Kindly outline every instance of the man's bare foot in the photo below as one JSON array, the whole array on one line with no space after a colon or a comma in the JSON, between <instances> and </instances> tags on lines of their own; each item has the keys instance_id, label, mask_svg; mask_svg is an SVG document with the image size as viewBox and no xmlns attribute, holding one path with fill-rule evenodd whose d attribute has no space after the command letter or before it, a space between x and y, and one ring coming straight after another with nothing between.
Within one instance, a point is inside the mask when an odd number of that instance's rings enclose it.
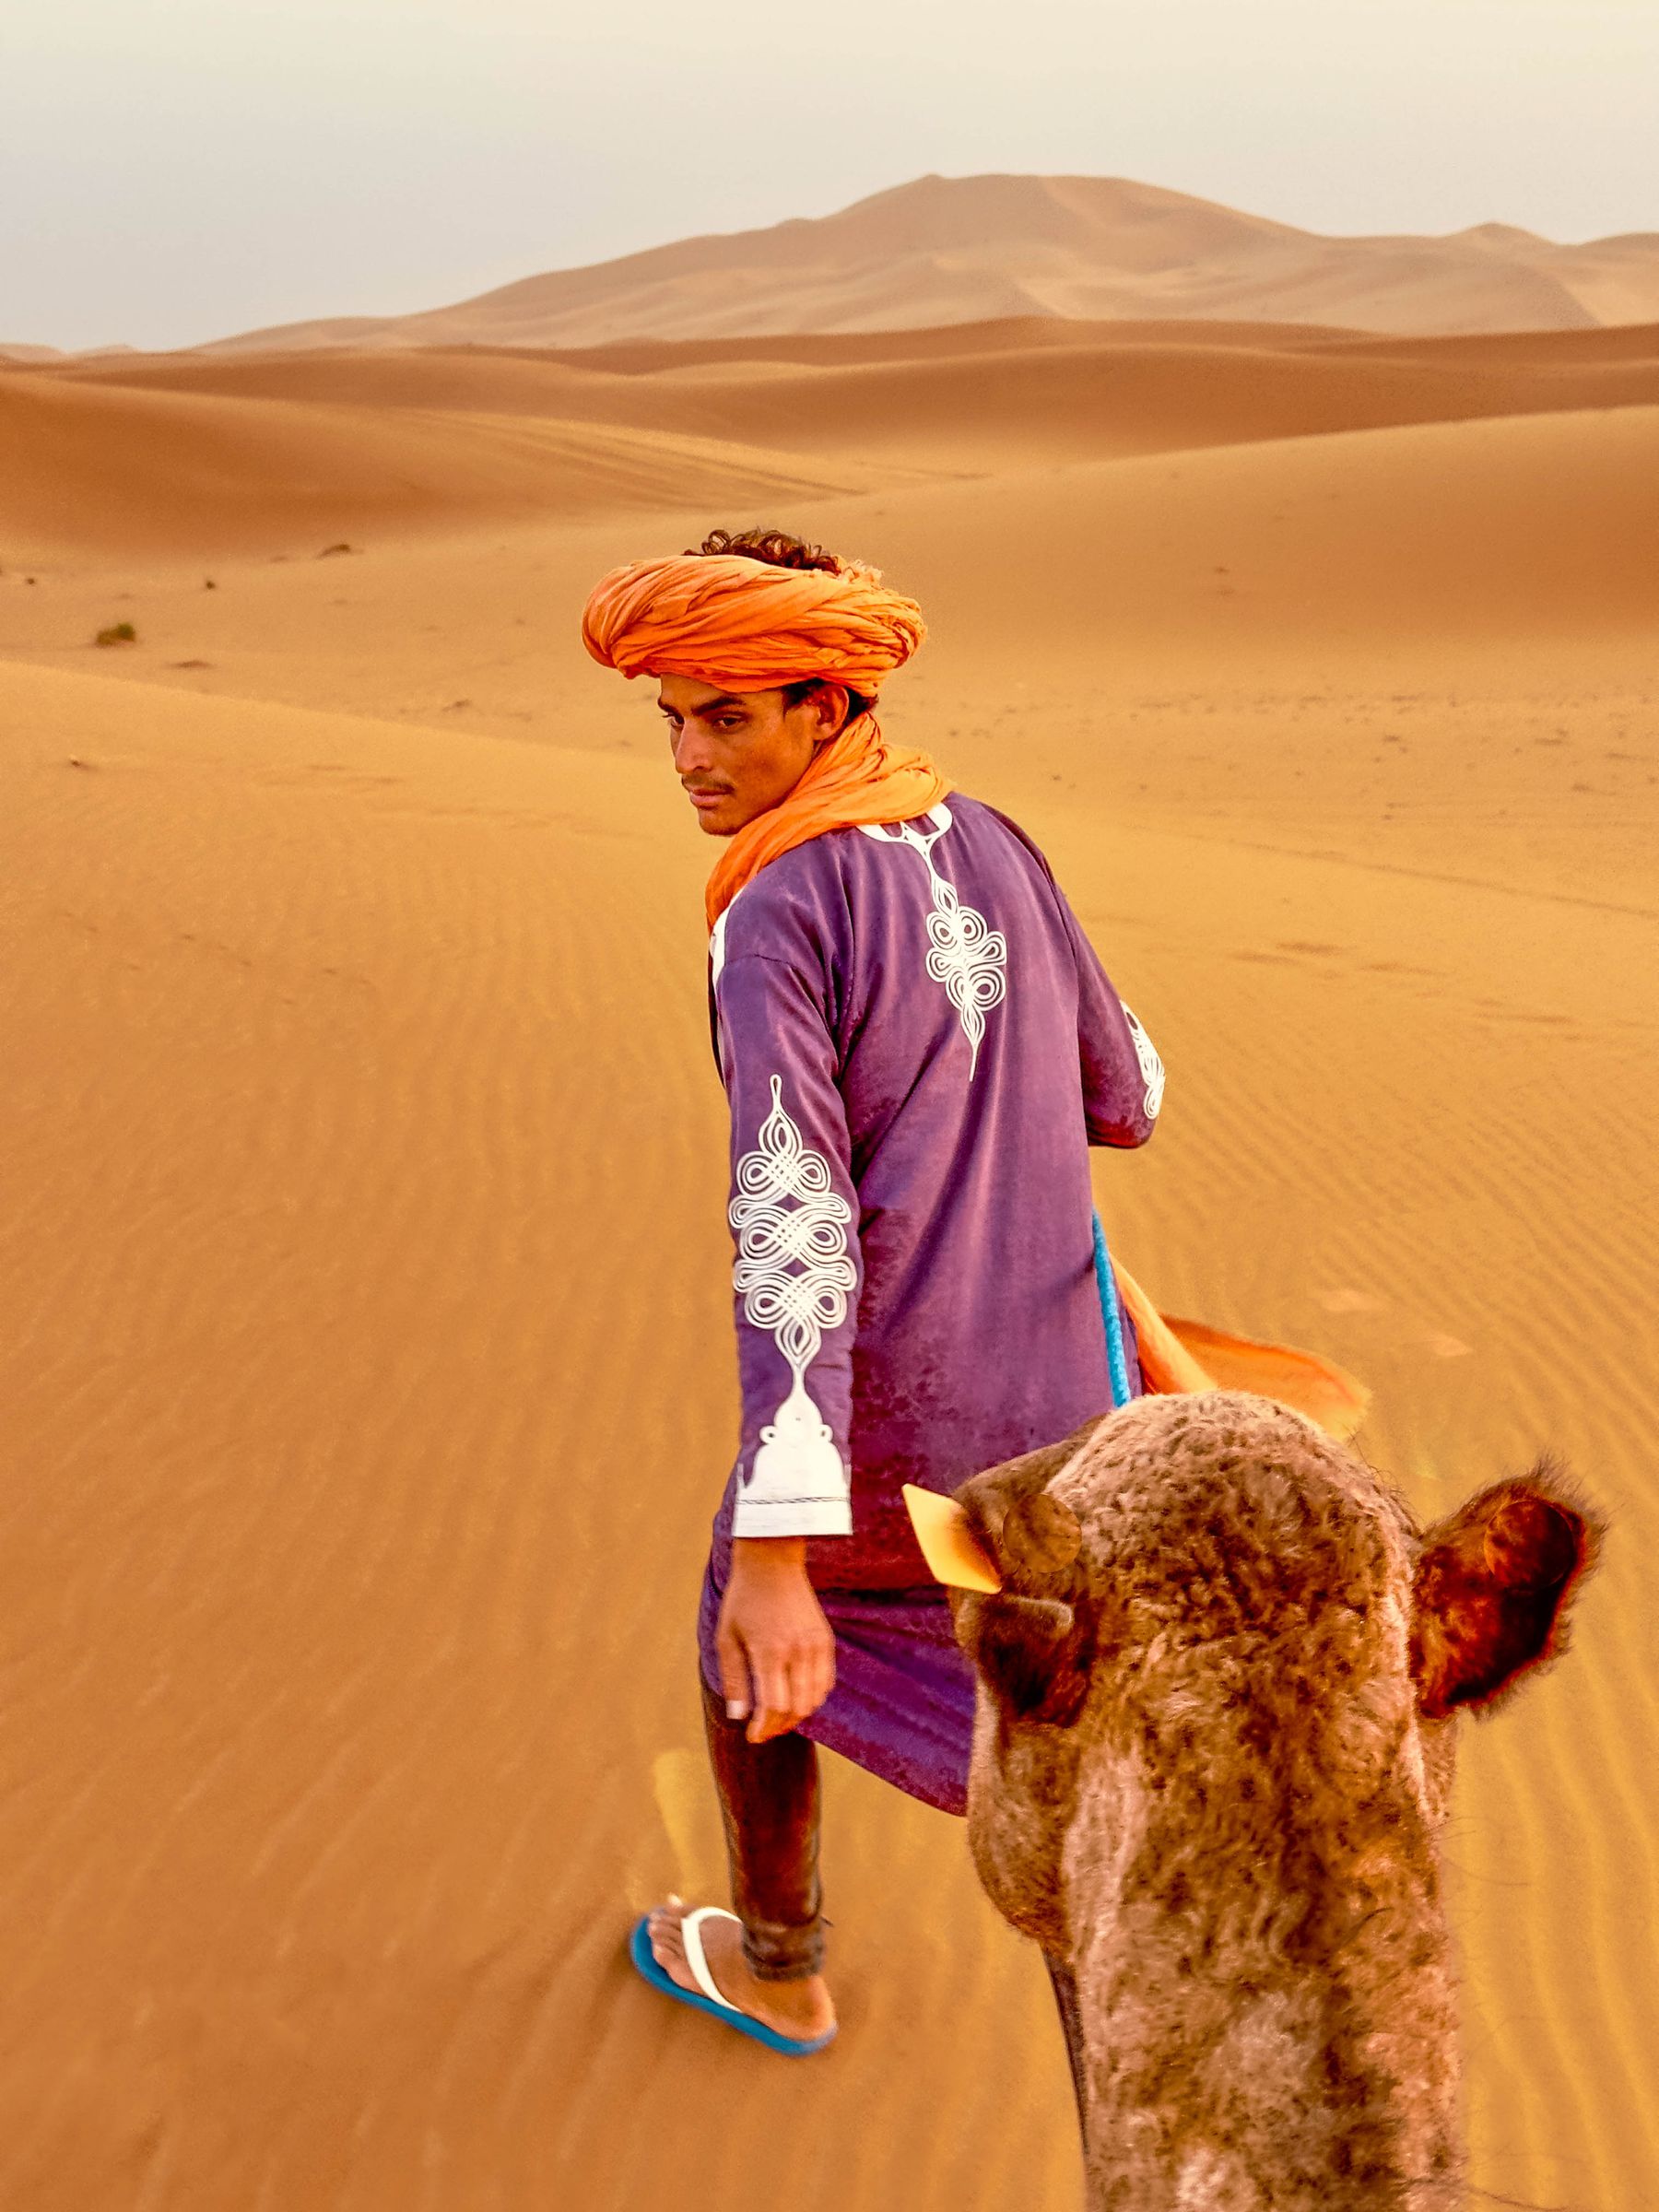
<instances>
[{"instance_id":1,"label":"man's bare foot","mask_svg":"<svg viewBox=\"0 0 1659 2212\"><path fill-rule=\"evenodd\" d=\"M706 1964L721 1994L741 2011L781 2034L795 2040L812 2040L828 2033L836 2024L836 2013L823 1976L784 1982L759 1980L747 1968L741 1949L741 1928L735 1920L719 1918L703 1921L700 1930ZM698 1993L699 1987L685 1955L679 1924L690 1908L677 1898L649 1913L648 1934L653 1959L680 1988Z\"/></svg>"}]
</instances>

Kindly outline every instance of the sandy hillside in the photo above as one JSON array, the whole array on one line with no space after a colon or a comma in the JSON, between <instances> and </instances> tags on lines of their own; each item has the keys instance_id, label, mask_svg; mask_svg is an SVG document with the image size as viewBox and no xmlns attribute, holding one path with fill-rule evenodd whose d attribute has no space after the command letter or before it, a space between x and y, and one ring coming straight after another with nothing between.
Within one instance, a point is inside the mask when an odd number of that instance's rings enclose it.
<instances>
[{"instance_id":1,"label":"sandy hillside","mask_svg":"<svg viewBox=\"0 0 1659 2212\"><path fill-rule=\"evenodd\" d=\"M1075 500L1077 464L1228 445L1272 446L1266 467L1349 477L1348 465L1280 453L1284 441L1335 432L1567 413L1593 418L1579 429L1533 434L1508 424L1479 447L1492 482L1470 509L1485 514L1512 477L1514 499L1530 501L1536 470L1632 477L1616 492L1620 544L1594 555L1585 583L1595 592L1649 512L1642 410L1659 406L1659 323L1639 331L1532 334L1526 344L1396 341L1230 324L1212 342L1197 328L1095 325L1059 347L1022 325L986 325L973 351L949 328L874 339L860 359L844 340L795 347L795 358L735 358L723 348L601 348L560 355L469 349L234 358L190 352L0 371L0 545L16 557L314 553L327 541L603 514L659 500L665 482L689 501L771 502L966 479L973 512L989 513L983 478L1064 469L1039 500ZM1376 443L1377 464L1355 466L1403 509L1440 496L1433 440ZM1582 504L1590 535L1605 512L1600 495ZM1554 508L1577 501L1565 479L1545 494ZM1630 591L1650 581L1631 561ZM1501 551L1504 577L1522 563Z\"/></svg>"},{"instance_id":2,"label":"sandy hillside","mask_svg":"<svg viewBox=\"0 0 1659 2212\"><path fill-rule=\"evenodd\" d=\"M1123 1257L1174 1309L1324 1347L1377 1389L1366 1447L1427 1512L1553 1445L1613 1512L1614 1535L1569 1661L1466 1745L1448 1858L1463 1952L1475 2178L1500 2199L1628 2212L1659 2197L1655 1630L1655 1174L1659 558L1656 349L1618 331L1414 343L1238 328L1200 347L1167 329L1055 346L1010 327L975 340L553 359L476 353L147 360L0 372L3 981L16 1076L0 1099L15 1196L0 1230L8 1775L0 1833L15 1911L0 2029L0 2200L9 2212L541 2212L751 2211L1070 2212L1077 2174L1062 2053L1037 1965L977 1897L956 1825L836 1766L827 1853L844 2035L813 2067L789 2069L652 1998L621 1961L629 1916L665 1889L710 1890L719 1839L697 1751L689 1611L733 1430L722 1100L707 1051L699 892L706 853L665 768L650 696L589 666L572 642L581 592L605 565L764 514L877 559L925 603L934 634L887 718L1038 836L1171 1071L1163 1127L1145 1154L1100 1159L1096 1188Z\"/></svg>"},{"instance_id":3,"label":"sandy hillside","mask_svg":"<svg viewBox=\"0 0 1659 2212\"><path fill-rule=\"evenodd\" d=\"M1659 314L1659 234L1637 233L1566 245L1496 222L1451 235L1326 237L1185 194L1121 178L994 175L917 178L823 218L795 219L754 231L692 238L591 266L535 275L465 302L420 313L300 323L221 339L223 351L324 346L419 347L457 343L570 347L641 338L703 339L733 334L872 331L998 317L1243 319L1404 332L1563 329L1650 321Z\"/></svg>"}]
</instances>

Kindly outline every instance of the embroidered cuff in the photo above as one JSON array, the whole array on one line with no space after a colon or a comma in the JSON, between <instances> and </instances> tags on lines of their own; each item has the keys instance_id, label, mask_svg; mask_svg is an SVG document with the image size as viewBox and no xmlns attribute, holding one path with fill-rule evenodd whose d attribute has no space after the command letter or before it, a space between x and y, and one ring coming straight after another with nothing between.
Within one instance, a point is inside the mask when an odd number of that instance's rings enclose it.
<instances>
[{"instance_id":1,"label":"embroidered cuff","mask_svg":"<svg viewBox=\"0 0 1659 2212\"><path fill-rule=\"evenodd\" d=\"M845 1494L837 1497L785 1499L748 1497L740 1489L735 1501L732 1532L734 1538L754 1538L820 1535L852 1535L851 1504Z\"/></svg>"}]
</instances>

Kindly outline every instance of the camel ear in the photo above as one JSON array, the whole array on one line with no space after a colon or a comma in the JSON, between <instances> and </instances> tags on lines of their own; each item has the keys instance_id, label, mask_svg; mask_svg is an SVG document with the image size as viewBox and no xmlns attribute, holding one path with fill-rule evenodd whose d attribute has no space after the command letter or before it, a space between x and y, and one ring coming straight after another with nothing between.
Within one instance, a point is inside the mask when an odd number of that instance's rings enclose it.
<instances>
[{"instance_id":1,"label":"camel ear","mask_svg":"<svg viewBox=\"0 0 1659 2212\"><path fill-rule=\"evenodd\" d=\"M1064 1583L1081 1551L1082 1535L1080 1524L1069 1507L1044 1490L1013 1500L1000 1517L990 1549L1009 1585L1035 1590Z\"/></svg>"},{"instance_id":2,"label":"camel ear","mask_svg":"<svg viewBox=\"0 0 1659 2212\"><path fill-rule=\"evenodd\" d=\"M1097 1418L1060 1443L1005 1463L971 1478L955 1495L972 1534L990 1555L1007 1585L1026 1594L1069 1595L1070 1573L1081 1550L1081 1528L1073 1512L1047 1491L1047 1485L1080 1451L1099 1425Z\"/></svg>"},{"instance_id":3,"label":"camel ear","mask_svg":"<svg viewBox=\"0 0 1659 2212\"><path fill-rule=\"evenodd\" d=\"M999 1710L1010 1720L1068 1724L1080 1710L1088 1686L1074 1607L1059 1600L1004 1594L969 1594L953 1599L957 1640L978 1670Z\"/></svg>"},{"instance_id":4,"label":"camel ear","mask_svg":"<svg viewBox=\"0 0 1659 2212\"><path fill-rule=\"evenodd\" d=\"M1566 1643L1568 1610L1578 1584L1594 1563L1602 1531L1599 1516L1572 1496L1555 1467L1545 1460L1528 1477L1494 1485L1425 1535L1415 1577L1410 1662L1424 1717L1441 1719L1460 1709L1488 1707L1533 1669L1558 1655Z\"/></svg>"},{"instance_id":5,"label":"camel ear","mask_svg":"<svg viewBox=\"0 0 1659 2212\"><path fill-rule=\"evenodd\" d=\"M1000 1594L952 1596L957 1638L1006 1717L1065 1724L1075 1718L1088 1692L1088 1652L1093 1641L1073 1606L1082 1594L1080 1524L1069 1507L1048 1492L1047 1486L1085 1446L1100 1422L1097 1418L1060 1443L1002 1464L972 1478L955 1494L968 1528L991 1559L1004 1584Z\"/></svg>"}]
</instances>

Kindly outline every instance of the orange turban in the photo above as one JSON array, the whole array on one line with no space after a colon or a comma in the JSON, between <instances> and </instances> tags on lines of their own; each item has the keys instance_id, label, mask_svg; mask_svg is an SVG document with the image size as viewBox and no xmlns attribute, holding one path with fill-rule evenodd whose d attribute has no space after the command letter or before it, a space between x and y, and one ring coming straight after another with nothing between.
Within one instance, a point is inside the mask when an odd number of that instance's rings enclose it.
<instances>
[{"instance_id":1,"label":"orange turban","mask_svg":"<svg viewBox=\"0 0 1659 2212\"><path fill-rule=\"evenodd\" d=\"M867 696L914 652L926 631L916 603L883 587L877 571L855 564L832 571L792 570L743 555L689 555L631 564L610 572L593 589L582 616L582 641L593 658L626 675L682 676L734 692L769 690L810 678L835 680ZM830 830L908 820L935 806L950 788L926 754L887 744L873 715L864 712L819 747L797 784L781 802L747 824L728 841L709 878L705 902L710 929L734 897L768 862Z\"/></svg>"},{"instance_id":2,"label":"orange turban","mask_svg":"<svg viewBox=\"0 0 1659 2212\"><path fill-rule=\"evenodd\" d=\"M767 690L808 678L829 678L867 694L910 657L926 634L917 604L883 586L876 571L852 564L838 571L787 569L743 555L688 555L630 564L607 573L591 593L582 618L582 641L593 658L628 677L678 675L734 691Z\"/></svg>"}]
</instances>

